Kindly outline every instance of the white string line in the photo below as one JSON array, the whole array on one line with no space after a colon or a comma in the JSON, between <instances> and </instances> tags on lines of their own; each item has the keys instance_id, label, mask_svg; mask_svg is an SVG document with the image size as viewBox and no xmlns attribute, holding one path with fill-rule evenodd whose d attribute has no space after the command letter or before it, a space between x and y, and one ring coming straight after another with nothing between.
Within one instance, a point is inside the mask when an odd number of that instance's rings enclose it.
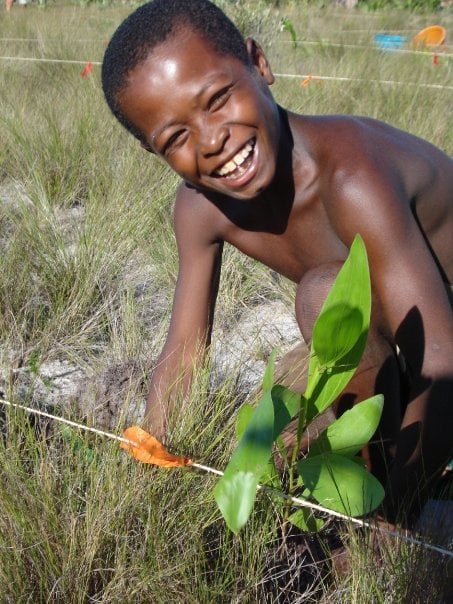
<instances>
[{"instance_id":1,"label":"white string line","mask_svg":"<svg viewBox=\"0 0 453 604\"><path fill-rule=\"evenodd\" d=\"M432 55L434 53L438 53L443 57L453 57L453 53L443 52L442 48L429 50L418 50L398 48L392 48L386 49L371 45L335 42L323 39L317 40L310 40L298 39L294 41L281 39L277 39L272 42L279 42L285 44L292 44L296 43L302 45L327 46L360 49L369 49L375 51L391 51L395 53L406 54ZM37 38L0 38L0 41L15 42L39 42L43 40ZM74 39L70 41L84 43L89 42L106 44L108 40L86 39ZM398 34L402 30L387 30L381 33L390 33L393 31ZM357 30L360 31L369 31L367 30ZM349 32L341 32L343 34Z\"/></svg>"},{"instance_id":2,"label":"white string line","mask_svg":"<svg viewBox=\"0 0 453 604\"><path fill-rule=\"evenodd\" d=\"M453 552L441 547L430 544L396 531L392 531L383 527L341 513L303 499L288 495L280 491L258 484L256 490L261 490L267 493L289 501L297 506L308 508L351 523L361 527L366 528L386 534L408 542L412 544L418 545L425 547L443 555L453 557ZM192 462L192 466L217 475L221 476L225 473L210 467Z\"/></svg>"},{"instance_id":3,"label":"white string line","mask_svg":"<svg viewBox=\"0 0 453 604\"><path fill-rule=\"evenodd\" d=\"M87 431L126 443L132 445L137 445L133 441L112 433L87 426L59 416L53 415L49 413L36 409L8 401L4 399L0 399L0 403L12 407L24 410L24 411L41 416Z\"/></svg>"},{"instance_id":4,"label":"white string line","mask_svg":"<svg viewBox=\"0 0 453 604\"><path fill-rule=\"evenodd\" d=\"M438 84L430 84L406 81L357 78L352 77L332 76L328 76L308 74L287 74L273 73L277 77L306 80L345 81L356 82L398 85L402 85L426 88L438 89L453 90L453 86L450 86Z\"/></svg>"},{"instance_id":5,"label":"white string line","mask_svg":"<svg viewBox=\"0 0 453 604\"><path fill-rule=\"evenodd\" d=\"M418 545L449 557L453 557L453 552L441 547L430 544L396 531L392 531L383 527L337 512L316 504L286 494L259 484L256 490L262 490L271 494L290 501L296 505L318 511L323 513L375 531L380 532L415 545ZM53 415L49 413L5 400L0 398L0 403L11 407L18 408L30 413L46 417L53 420L87 431L119 441L134 446L138 446L135 442L115 434L87 426L62 417ZM193 467L212 474L223 476L225 473L214 468L196 462L192 462L189 467Z\"/></svg>"},{"instance_id":6,"label":"white string line","mask_svg":"<svg viewBox=\"0 0 453 604\"><path fill-rule=\"evenodd\" d=\"M402 33L418 33L420 30L420 28L395 29L394 29L381 28L383 29L352 29L342 30L339 32L343 35L351 33L368 33L372 34L376 33L393 33L397 34Z\"/></svg>"},{"instance_id":7,"label":"white string line","mask_svg":"<svg viewBox=\"0 0 453 604\"><path fill-rule=\"evenodd\" d=\"M418 50L398 48L383 48L373 45L357 44L336 42L332 42L325 40L314 41L312 40L283 40L277 39L276 42L280 42L286 44L294 44L319 46L321 47L328 46L344 48L365 49L382 52L387 52L405 54L423 55L432 56L433 54L437 54L441 57L453 57L453 53L445 52L442 51L442 47L434 47L429 50Z\"/></svg>"},{"instance_id":8,"label":"white string line","mask_svg":"<svg viewBox=\"0 0 453 604\"><path fill-rule=\"evenodd\" d=\"M30 57L6 56L0 56L0 60L23 61L55 63L80 64L85 65L90 61L92 65L100 65L103 63L99 61L79 60L53 59L41 58Z\"/></svg>"},{"instance_id":9,"label":"white string line","mask_svg":"<svg viewBox=\"0 0 453 604\"><path fill-rule=\"evenodd\" d=\"M346 35L350 33L362 33L375 34L379 33L402 34L409 32L410 33L417 33L419 29L399 29L391 30L393 29L378 30L359 29L355 30L344 30L340 32L342 35ZM52 36L44 38L26 38L4 37L0 37L0 41L13 41L36 42L42 42L48 40L59 40L62 38L55 36ZM72 42L93 42L106 43L107 39L92 39L90 38L86 39L74 38L69 41Z\"/></svg>"},{"instance_id":10,"label":"white string line","mask_svg":"<svg viewBox=\"0 0 453 604\"><path fill-rule=\"evenodd\" d=\"M275 76L285 78L306 80L305 79L315 80L338 81L345 81L383 84L396 85L404 85L435 89L453 90L453 86L449 86L437 84L431 84L394 80L385 80L358 78L335 76L327 76L308 74L294 74L274 73ZM52 63L85 65L89 62L94 66L99 66L103 63L99 61L84 61L76 60L54 59L27 57L16 57L0 56L0 60L42 62Z\"/></svg>"},{"instance_id":11,"label":"white string line","mask_svg":"<svg viewBox=\"0 0 453 604\"><path fill-rule=\"evenodd\" d=\"M14 42L16 41L21 42L44 42L48 40L58 40L62 39L58 37L36 38L12 38L7 37L3 38L0 38L0 43L1 41ZM76 42L87 43L85 42L106 43L109 41L106 39L71 39L70 41L71 43Z\"/></svg>"}]
</instances>

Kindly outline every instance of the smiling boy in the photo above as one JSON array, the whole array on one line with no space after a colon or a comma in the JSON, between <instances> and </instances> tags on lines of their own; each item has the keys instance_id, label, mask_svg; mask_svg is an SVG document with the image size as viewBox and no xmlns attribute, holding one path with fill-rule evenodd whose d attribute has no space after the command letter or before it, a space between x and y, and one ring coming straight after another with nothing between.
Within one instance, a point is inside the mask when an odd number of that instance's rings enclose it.
<instances>
[{"instance_id":1,"label":"smiling boy","mask_svg":"<svg viewBox=\"0 0 453 604\"><path fill-rule=\"evenodd\" d=\"M105 53L102 76L104 92L110 108L123 125L138 138L144 148L160 156L182 177L174 207L174 226L179 256L179 270L168 336L151 381L144 423L154 434L164 436L179 376L187 390L194 362L209 343L218 288L223 242L229 243L298 284L295 306L296 317L304 340L309 341L313 323L356 234L361 233L368 252L373 294L372 325L364 358L344 397L360 401L377 392L385 394L384 427L386 453L391 461L386 500L390 519L404 500L406 515L414 514L453 452L453 316L449 294L453 276L453 160L428 142L373 119L348 116L302 116L283 109L275 101L268 87L275 81L264 52L253 39L244 40L224 14L208 0L156 0L139 8L117 29ZM407 369L403 378L396 352L398 346ZM373 470L382 480L384 471L377 461Z\"/></svg>"}]
</instances>

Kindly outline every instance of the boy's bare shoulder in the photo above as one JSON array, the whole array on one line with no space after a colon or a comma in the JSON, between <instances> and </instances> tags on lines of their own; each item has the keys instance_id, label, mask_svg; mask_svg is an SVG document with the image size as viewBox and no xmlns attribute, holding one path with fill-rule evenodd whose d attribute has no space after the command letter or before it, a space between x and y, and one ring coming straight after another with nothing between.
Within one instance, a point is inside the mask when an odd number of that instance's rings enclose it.
<instances>
[{"instance_id":1,"label":"boy's bare shoulder","mask_svg":"<svg viewBox=\"0 0 453 604\"><path fill-rule=\"evenodd\" d=\"M451 161L450 157L439 148L427 140L421 137L377 119L363 116L334 115L330 116L314 116L308 118L308 125L311 130L318 130L320 142L322 137L325 145L335 142L337 146L332 148L334 152L336 148L340 152L346 146L378 155L388 152L392 153L401 153L405 156L419 156L425 160L434 157L436 161L440 156Z\"/></svg>"},{"instance_id":2,"label":"boy's bare shoulder","mask_svg":"<svg viewBox=\"0 0 453 604\"><path fill-rule=\"evenodd\" d=\"M308 149L317 164L322 183L329 188L329 194L334 189L338 191L344 187L367 188L378 185L404 189L407 199L415 199L421 191L441 180L450 180L452 185L453 160L430 142L378 120L366 117L339 115L297 117L294 124L295 132L300 134Z\"/></svg>"},{"instance_id":3,"label":"boy's bare shoulder","mask_svg":"<svg viewBox=\"0 0 453 604\"><path fill-rule=\"evenodd\" d=\"M340 164L346 166L352 165L356 168L366 163L369 158L381 158L399 156L403 159L418 156L423 161L433 156L443 155L441 151L429 142L410 133L373 118L359 116L341 115L329 115L327 116L296 116L295 127L307 141L320 161L332 162L336 166Z\"/></svg>"},{"instance_id":4,"label":"boy's bare shoulder","mask_svg":"<svg viewBox=\"0 0 453 604\"><path fill-rule=\"evenodd\" d=\"M175 232L177 239L185 238L199 241L200 243L208 245L222 240L226 218L218 209L207 197L202 191L190 186L183 181L179 186L176 194L173 212Z\"/></svg>"},{"instance_id":5,"label":"boy's bare shoulder","mask_svg":"<svg viewBox=\"0 0 453 604\"><path fill-rule=\"evenodd\" d=\"M316 199L324 209L330 223L341 240L349 245L356 231L368 235L370 248L376 230L386 234L388 244L391 237L395 241L412 223L414 211L425 235L436 249L445 266L450 267L453 249L452 244L445 245L447 234L453 226L453 160L428 141L379 121L368 118L345 116L296 117L292 125L295 148L298 143L306 148L316 167L317 174Z\"/></svg>"}]
</instances>

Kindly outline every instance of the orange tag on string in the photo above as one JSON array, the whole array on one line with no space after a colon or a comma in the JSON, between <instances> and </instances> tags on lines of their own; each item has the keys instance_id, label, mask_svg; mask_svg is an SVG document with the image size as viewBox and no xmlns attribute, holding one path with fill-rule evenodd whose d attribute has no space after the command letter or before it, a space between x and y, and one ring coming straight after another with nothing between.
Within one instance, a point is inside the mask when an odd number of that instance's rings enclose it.
<instances>
[{"instance_id":1,"label":"orange tag on string","mask_svg":"<svg viewBox=\"0 0 453 604\"><path fill-rule=\"evenodd\" d=\"M186 457L174 455L168 452L166 448L154 437L137 425L127 428L122 435L132 443L121 443L120 447L125 450L136 459L145 463L157 465L163 467L180 467L192 465L192 460Z\"/></svg>"},{"instance_id":2,"label":"orange tag on string","mask_svg":"<svg viewBox=\"0 0 453 604\"><path fill-rule=\"evenodd\" d=\"M86 78L92 70L93 68L93 63L90 61L88 61L85 66L82 72L81 71L81 76L84 78Z\"/></svg>"}]
</instances>

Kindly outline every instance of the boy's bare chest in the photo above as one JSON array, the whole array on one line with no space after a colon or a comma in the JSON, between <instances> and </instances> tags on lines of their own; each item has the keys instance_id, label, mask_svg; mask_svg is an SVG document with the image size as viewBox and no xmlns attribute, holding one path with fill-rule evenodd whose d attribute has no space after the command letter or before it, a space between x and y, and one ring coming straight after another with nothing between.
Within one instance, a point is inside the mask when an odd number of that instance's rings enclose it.
<instances>
[{"instance_id":1,"label":"boy's bare chest","mask_svg":"<svg viewBox=\"0 0 453 604\"><path fill-rule=\"evenodd\" d=\"M347 254L347 250L334 231L322 205L318 203L306 204L296 204L291 209L283 220L281 215L268 215L268 219L262 221L260 225L254 220L252 229L246 220L228 220L223 224L222 233L222 238L247 255L261 262L272 269L298 283L307 270L324 263L344 260Z\"/></svg>"}]
</instances>

